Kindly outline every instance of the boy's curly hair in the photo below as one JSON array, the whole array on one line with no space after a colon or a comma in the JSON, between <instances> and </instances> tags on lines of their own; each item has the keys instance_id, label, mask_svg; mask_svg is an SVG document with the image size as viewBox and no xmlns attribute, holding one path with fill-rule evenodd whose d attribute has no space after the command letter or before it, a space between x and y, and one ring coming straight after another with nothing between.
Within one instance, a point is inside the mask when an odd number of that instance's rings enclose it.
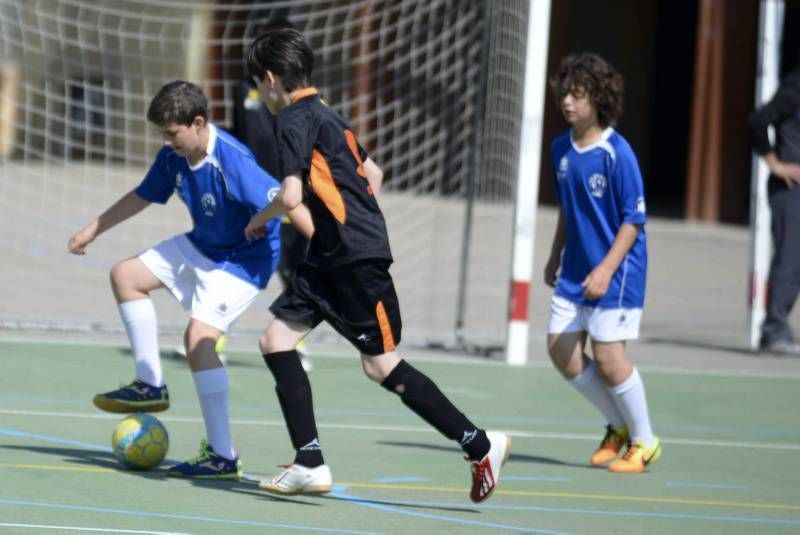
<instances>
[{"instance_id":1,"label":"boy's curly hair","mask_svg":"<svg viewBox=\"0 0 800 535\"><path fill-rule=\"evenodd\" d=\"M570 54L563 58L558 71L549 81L552 90L559 104L566 95L571 93L578 94L585 91L596 108L598 115L598 121L602 127L615 125L622 115L624 94L624 82L621 75L606 61L597 54L589 53Z\"/></svg>"}]
</instances>

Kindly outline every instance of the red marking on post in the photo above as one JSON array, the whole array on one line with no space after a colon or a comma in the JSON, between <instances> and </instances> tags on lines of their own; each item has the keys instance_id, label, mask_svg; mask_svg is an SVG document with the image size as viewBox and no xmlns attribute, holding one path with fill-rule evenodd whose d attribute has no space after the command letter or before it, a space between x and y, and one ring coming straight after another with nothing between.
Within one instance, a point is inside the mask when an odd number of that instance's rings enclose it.
<instances>
[{"instance_id":1,"label":"red marking on post","mask_svg":"<svg viewBox=\"0 0 800 535\"><path fill-rule=\"evenodd\" d=\"M527 321L528 317L528 302L529 282L525 281L512 281L510 311L510 318L512 321L517 320Z\"/></svg>"}]
</instances>

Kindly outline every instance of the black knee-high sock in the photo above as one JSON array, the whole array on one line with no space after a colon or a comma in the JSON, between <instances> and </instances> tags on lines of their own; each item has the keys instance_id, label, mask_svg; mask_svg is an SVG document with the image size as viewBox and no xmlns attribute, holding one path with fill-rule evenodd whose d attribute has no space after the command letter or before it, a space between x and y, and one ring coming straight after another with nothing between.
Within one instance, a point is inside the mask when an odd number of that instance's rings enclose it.
<instances>
[{"instance_id":1,"label":"black knee-high sock","mask_svg":"<svg viewBox=\"0 0 800 535\"><path fill-rule=\"evenodd\" d=\"M313 468L324 464L323 458L316 428L311 389L307 374L303 369L297 350L266 354L263 356L267 366L275 378L276 384L275 388L282 411L296 455L294 463Z\"/></svg>"},{"instance_id":2,"label":"black knee-high sock","mask_svg":"<svg viewBox=\"0 0 800 535\"><path fill-rule=\"evenodd\" d=\"M432 380L402 359L381 384L386 389L399 395L403 403L446 437L458 442L471 459L481 459L489 452L490 444L485 432L477 427L449 401Z\"/></svg>"}]
</instances>

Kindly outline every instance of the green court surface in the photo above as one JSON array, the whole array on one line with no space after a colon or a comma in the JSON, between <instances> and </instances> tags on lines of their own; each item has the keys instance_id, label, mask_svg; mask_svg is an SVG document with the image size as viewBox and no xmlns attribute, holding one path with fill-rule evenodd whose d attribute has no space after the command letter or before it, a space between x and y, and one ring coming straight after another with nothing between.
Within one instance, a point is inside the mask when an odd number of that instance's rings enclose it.
<instances>
[{"instance_id":1,"label":"green court surface","mask_svg":"<svg viewBox=\"0 0 800 535\"><path fill-rule=\"evenodd\" d=\"M273 497L258 490L256 481L293 457L273 388L273 381L258 354L229 354L233 435L249 479L238 482L203 482L166 478L164 468L138 473L120 469L110 451L110 434L121 415L102 414L91 405L92 395L133 379L131 355L120 349L95 345L0 341L0 531L27 533L90 532L125 533L597 533L664 534L687 533L800 533L800 378L663 372L643 370L653 419L664 448L663 458L644 475L617 475L587 466L587 459L604 432L598 415L548 367L510 368L494 362L449 357L412 359L480 426L510 432L514 447L497 492L488 502L477 507L468 500L468 468L457 447L437 434L392 396L363 377L357 357L319 355L311 376L324 455L334 474L335 491L320 497ZM169 460L183 460L194 455L204 431L188 367L179 358L163 359L173 407L159 416L170 432Z\"/></svg>"}]
</instances>

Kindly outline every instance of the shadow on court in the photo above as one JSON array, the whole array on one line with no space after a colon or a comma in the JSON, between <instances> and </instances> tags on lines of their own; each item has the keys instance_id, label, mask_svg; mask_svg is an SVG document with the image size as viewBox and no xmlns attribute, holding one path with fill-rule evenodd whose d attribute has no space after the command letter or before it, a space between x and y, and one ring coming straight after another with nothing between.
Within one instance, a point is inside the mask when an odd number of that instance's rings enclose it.
<instances>
[{"instance_id":1,"label":"shadow on court","mask_svg":"<svg viewBox=\"0 0 800 535\"><path fill-rule=\"evenodd\" d=\"M354 496L350 497L334 492L333 495L322 495L321 498L327 500L333 500L343 502L351 502L368 505L372 505L392 507L420 510L429 510L447 512L469 513L480 514L481 511L474 509L462 507L457 507L439 506L420 504L408 503L400 501L386 501L375 499L368 499Z\"/></svg>"},{"instance_id":2,"label":"shadow on court","mask_svg":"<svg viewBox=\"0 0 800 535\"><path fill-rule=\"evenodd\" d=\"M123 473L148 479L162 479L166 477L166 471L159 469L147 471L132 470L122 467L111 452L87 449L58 447L4 445L0 445L0 448L43 454L61 458L65 462L91 467L108 469ZM172 462L165 459L164 464Z\"/></svg>"},{"instance_id":3,"label":"shadow on court","mask_svg":"<svg viewBox=\"0 0 800 535\"><path fill-rule=\"evenodd\" d=\"M592 469L592 467L584 463L583 464L566 462L561 460L545 457L514 453L512 444L512 452L509 457L509 462L524 462L531 463ZM452 447L413 442L387 441L379 441L378 444L396 447L422 449L438 451L445 451L463 454L461 450Z\"/></svg>"}]
</instances>

